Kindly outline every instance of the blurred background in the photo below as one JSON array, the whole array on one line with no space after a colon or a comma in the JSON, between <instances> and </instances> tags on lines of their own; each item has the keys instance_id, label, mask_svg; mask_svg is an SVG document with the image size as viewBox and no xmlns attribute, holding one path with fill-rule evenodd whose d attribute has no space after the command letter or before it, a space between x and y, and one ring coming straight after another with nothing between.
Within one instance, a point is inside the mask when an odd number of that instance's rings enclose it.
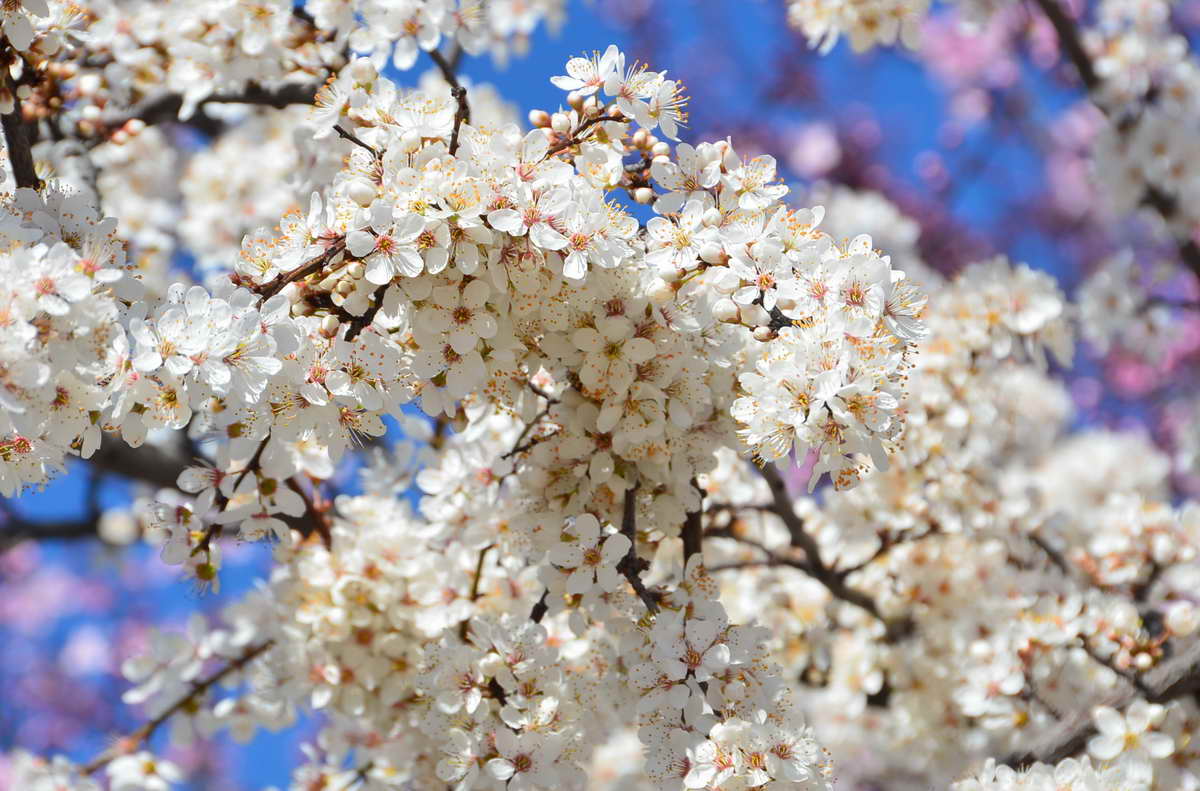
<instances>
[{"instance_id":1,"label":"blurred background","mask_svg":"<svg viewBox=\"0 0 1200 791\"><path fill-rule=\"evenodd\" d=\"M1148 270L1176 255L1146 218L1116 219L1093 184L1086 151L1101 121L1058 51L1050 25L1024 3L1007 4L982 33L967 33L953 8L938 8L924 25L922 51L883 49L856 55L844 41L823 57L787 25L784 0L567 0L565 24L556 32L539 25L524 52L501 64L466 57L460 70L476 86L490 82L522 119L530 109L556 110L564 94L548 82L569 57L616 43L629 55L684 81L692 98L685 142L731 137L741 155L775 155L797 204L825 203L830 213L827 227L836 237L868 228L901 270L914 258L946 274L982 258L1001 254L1053 274L1070 297L1105 257L1129 249ZM16 747L86 759L143 721L138 709L122 704L121 661L144 646L149 628L181 630L192 612L215 612L267 573L270 547L228 544L220 591L201 593L180 580L124 514L135 499L151 497L162 480L116 463L77 463L45 489L0 506L0 754ZM1200 490L1191 468L1192 439L1180 433L1193 419L1200 344L1196 278L1172 266L1154 287L1177 308L1171 340L1153 356L1140 349L1079 347L1073 368L1059 372L1069 382L1080 426L1138 427L1179 461L1172 480L1177 497ZM187 788L227 790L285 786L301 746L314 732L311 721L281 734L259 734L248 751L220 736L212 746L167 752L191 778ZM1175 27L1194 43L1200 28L1200 0L1175 4ZM208 144L202 130L179 128L185 151L201 153ZM415 70L387 75L403 86L415 86L431 63L424 55ZM345 492L356 490L356 472L347 466L335 478ZM184 271L195 261L184 249L173 254Z\"/></svg>"}]
</instances>

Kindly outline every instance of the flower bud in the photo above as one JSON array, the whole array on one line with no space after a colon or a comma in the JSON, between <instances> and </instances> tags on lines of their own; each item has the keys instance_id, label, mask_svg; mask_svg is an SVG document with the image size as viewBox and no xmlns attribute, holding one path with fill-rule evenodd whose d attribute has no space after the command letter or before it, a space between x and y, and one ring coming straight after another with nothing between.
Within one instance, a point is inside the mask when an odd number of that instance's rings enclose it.
<instances>
[{"instance_id":1,"label":"flower bud","mask_svg":"<svg viewBox=\"0 0 1200 791\"><path fill-rule=\"evenodd\" d=\"M538 109L534 109L529 112L528 119L531 125L535 128L545 128L550 126L551 122L551 115L544 110Z\"/></svg>"},{"instance_id":2,"label":"flower bud","mask_svg":"<svg viewBox=\"0 0 1200 791\"><path fill-rule=\"evenodd\" d=\"M645 205L652 203L656 197L654 191L648 187L640 187L635 190L633 195L635 202Z\"/></svg>"},{"instance_id":3,"label":"flower bud","mask_svg":"<svg viewBox=\"0 0 1200 791\"><path fill-rule=\"evenodd\" d=\"M728 257L725 253L722 245L715 242L707 242L700 247L699 254L700 259L708 264L721 265L727 263Z\"/></svg>"},{"instance_id":4,"label":"flower bud","mask_svg":"<svg viewBox=\"0 0 1200 791\"><path fill-rule=\"evenodd\" d=\"M651 150L652 154L656 156L669 156L670 152L670 148L669 144L663 141L653 143Z\"/></svg>"},{"instance_id":5,"label":"flower bud","mask_svg":"<svg viewBox=\"0 0 1200 791\"><path fill-rule=\"evenodd\" d=\"M712 308L713 317L720 322L731 323L738 323L739 319L739 309L736 303L731 299L727 298L723 298L716 301Z\"/></svg>"},{"instance_id":6,"label":"flower bud","mask_svg":"<svg viewBox=\"0 0 1200 791\"><path fill-rule=\"evenodd\" d=\"M1168 629L1175 635L1184 636L1192 634L1197 630L1198 620L1196 607L1189 602L1180 601L1174 604L1166 613L1165 623Z\"/></svg>"},{"instance_id":7,"label":"flower bud","mask_svg":"<svg viewBox=\"0 0 1200 791\"><path fill-rule=\"evenodd\" d=\"M334 289L336 293L340 294L343 296L349 296L355 290L355 284L350 278L342 278L337 283Z\"/></svg>"},{"instance_id":8,"label":"flower bud","mask_svg":"<svg viewBox=\"0 0 1200 791\"><path fill-rule=\"evenodd\" d=\"M362 279L365 273L365 265L360 261L355 261L347 267L346 272L349 277L354 280Z\"/></svg>"},{"instance_id":9,"label":"flower bud","mask_svg":"<svg viewBox=\"0 0 1200 791\"><path fill-rule=\"evenodd\" d=\"M707 227L714 227L719 225L723 219L721 213L716 207L711 207L702 215L702 223Z\"/></svg>"},{"instance_id":10,"label":"flower bud","mask_svg":"<svg viewBox=\"0 0 1200 791\"><path fill-rule=\"evenodd\" d=\"M588 116L595 116L601 111L601 105L595 96L590 96L585 101L583 105L582 112Z\"/></svg>"},{"instance_id":11,"label":"flower bud","mask_svg":"<svg viewBox=\"0 0 1200 791\"><path fill-rule=\"evenodd\" d=\"M674 263L670 261L665 261L657 267L657 273L659 277L669 283L677 282L682 277L682 273L678 270Z\"/></svg>"},{"instance_id":12,"label":"flower bud","mask_svg":"<svg viewBox=\"0 0 1200 791\"><path fill-rule=\"evenodd\" d=\"M377 72L374 66L368 58L358 58L352 62L350 69L350 73L355 82L362 83L371 83L378 77Z\"/></svg>"},{"instance_id":13,"label":"flower bud","mask_svg":"<svg viewBox=\"0 0 1200 791\"><path fill-rule=\"evenodd\" d=\"M776 333L768 327L764 326L760 326L755 328L752 334L755 339L761 342L766 342L771 340L776 337Z\"/></svg>"},{"instance_id":14,"label":"flower bud","mask_svg":"<svg viewBox=\"0 0 1200 791\"><path fill-rule=\"evenodd\" d=\"M649 133L644 129L640 128L631 136L631 141L632 145L639 149L644 149L648 147Z\"/></svg>"},{"instance_id":15,"label":"flower bud","mask_svg":"<svg viewBox=\"0 0 1200 791\"><path fill-rule=\"evenodd\" d=\"M763 327L770 323L770 316L768 312L759 305L753 304L742 306L740 310L742 322L748 326Z\"/></svg>"},{"instance_id":16,"label":"flower bud","mask_svg":"<svg viewBox=\"0 0 1200 791\"><path fill-rule=\"evenodd\" d=\"M675 295L675 289L667 282L657 278L649 287L648 291L648 295L652 303L658 305L662 305L672 300Z\"/></svg>"},{"instance_id":17,"label":"flower bud","mask_svg":"<svg viewBox=\"0 0 1200 791\"><path fill-rule=\"evenodd\" d=\"M335 338L340 327L340 320L335 316L331 315L327 315L322 318L319 331L322 336L329 339Z\"/></svg>"},{"instance_id":18,"label":"flower bud","mask_svg":"<svg viewBox=\"0 0 1200 791\"><path fill-rule=\"evenodd\" d=\"M569 106L576 111L580 111L583 105L585 97L577 91L571 91L567 96L567 102Z\"/></svg>"},{"instance_id":19,"label":"flower bud","mask_svg":"<svg viewBox=\"0 0 1200 791\"><path fill-rule=\"evenodd\" d=\"M348 182L346 188L346 193L349 198L360 206L365 208L370 206L377 196L377 191L375 187L365 179L359 178L355 178Z\"/></svg>"},{"instance_id":20,"label":"flower bud","mask_svg":"<svg viewBox=\"0 0 1200 791\"><path fill-rule=\"evenodd\" d=\"M565 113L557 112L551 116L550 126L553 130L561 134L567 134L570 130L570 119Z\"/></svg>"},{"instance_id":21,"label":"flower bud","mask_svg":"<svg viewBox=\"0 0 1200 791\"><path fill-rule=\"evenodd\" d=\"M421 147L421 137L419 133L414 130L410 130L403 135L401 139L401 145L403 150L409 152L417 152Z\"/></svg>"}]
</instances>

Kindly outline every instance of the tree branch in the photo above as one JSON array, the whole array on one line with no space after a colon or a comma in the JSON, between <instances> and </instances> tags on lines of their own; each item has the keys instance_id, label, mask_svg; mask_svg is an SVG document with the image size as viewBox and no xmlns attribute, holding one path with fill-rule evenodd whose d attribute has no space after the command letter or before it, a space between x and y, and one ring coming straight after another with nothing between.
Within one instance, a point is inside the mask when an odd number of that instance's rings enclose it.
<instances>
[{"instance_id":1,"label":"tree branch","mask_svg":"<svg viewBox=\"0 0 1200 791\"><path fill-rule=\"evenodd\" d=\"M636 511L636 498L640 483L635 483L625 494L620 532L630 539L630 548L617 566L617 570L625 576L650 613L655 615L659 609L657 600L646 587L639 574L648 566L647 562L637 556Z\"/></svg>"},{"instance_id":2,"label":"tree branch","mask_svg":"<svg viewBox=\"0 0 1200 791\"><path fill-rule=\"evenodd\" d=\"M1107 704L1119 709L1123 708L1139 696L1151 703L1165 703L1200 691L1200 641L1189 646L1184 652L1148 671L1130 678L1126 673L1117 673L1128 683L1125 692ZM1033 750L1008 755L1000 761L1013 768L1025 767L1038 762L1052 764L1081 752L1092 737L1098 733L1089 709L1071 715L1044 739L1042 745Z\"/></svg>"},{"instance_id":3,"label":"tree branch","mask_svg":"<svg viewBox=\"0 0 1200 791\"><path fill-rule=\"evenodd\" d=\"M164 711L127 736L120 739L112 746L81 767L80 771L82 775L91 774L117 758L132 753L151 737L156 730L175 714L191 706L208 690L228 676L244 667L274 644L271 639L249 648L240 656L232 660L223 668L209 676L194 682L188 693L176 701Z\"/></svg>"},{"instance_id":4,"label":"tree branch","mask_svg":"<svg viewBox=\"0 0 1200 791\"><path fill-rule=\"evenodd\" d=\"M1054 28L1059 44L1071 62L1089 94L1096 94L1103 86L1103 81L1096 72L1092 61L1084 45L1075 20L1071 18L1057 0L1033 0ZM1141 202L1155 211L1166 221L1170 222L1180 208L1176 199L1156 185L1149 185ZM1200 245L1190 238L1176 240L1181 262L1200 278ZM1112 114L1100 102L1095 103L1107 116Z\"/></svg>"},{"instance_id":5,"label":"tree branch","mask_svg":"<svg viewBox=\"0 0 1200 791\"><path fill-rule=\"evenodd\" d=\"M459 140L461 125L465 122L469 122L470 112L466 89L459 82L456 74L457 56L454 63L447 60L440 51L434 49L429 52L430 57L438 67L449 86L451 94L457 104L452 133L449 145L449 154L455 155L459 147Z\"/></svg>"},{"instance_id":6,"label":"tree branch","mask_svg":"<svg viewBox=\"0 0 1200 791\"><path fill-rule=\"evenodd\" d=\"M914 624L909 617L890 618L882 614L875 602L869 595L846 584L844 575L830 568L822 558L816 541L805 531L803 522L795 512L788 495L786 485L775 466L769 463L761 467L755 466L770 487L773 503L772 512L782 520L789 531L792 545L804 550L807 564L797 566L824 585L834 597L864 610L884 624L888 639L892 641L904 638L912 633Z\"/></svg>"},{"instance_id":7,"label":"tree branch","mask_svg":"<svg viewBox=\"0 0 1200 791\"><path fill-rule=\"evenodd\" d=\"M23 116L23 103L17 95L15 86L7 67L0 69L3 72L4 90L11 95L14 106L11 112L0 115L0 125L3 129L4 138L16 185L19 188L41 189L42 183L36 173L28 131Z\"/></svg>"},{"instance_id":8,"label":"tree branch","mask_svg":"<svg viewBox=\"0 0 1200 791\"><path fill-rule=\"evenodd\" d=\"M269 90L251 82L243 92L232 94L213 94L201 100L196 107L198 111L208 104L245 104L282 109L292 105L310 105L314 103L320 84L308 84L288 83ZM134 119L142 120L147 126L167 122L189 123L178 118L183 102L181 94L169 93L148 98L136 105L126 114L100 121L104 129L115 129Z\"/></svg>"}]
</instances>

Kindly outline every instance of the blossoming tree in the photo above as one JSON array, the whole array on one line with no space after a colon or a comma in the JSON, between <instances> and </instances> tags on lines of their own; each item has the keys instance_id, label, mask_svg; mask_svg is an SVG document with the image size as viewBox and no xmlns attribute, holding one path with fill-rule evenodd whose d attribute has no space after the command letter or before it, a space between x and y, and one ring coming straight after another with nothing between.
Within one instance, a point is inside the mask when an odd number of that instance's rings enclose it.
<instances>
[{"instance_id":1,"label":"blossoming tree","mask_svg":"<svg viewBox=\"0 0 1200 791\"><path fill-rule=\"evenodd\" d=\"M316 713L321 730L292 777L295 789L801 788L1172 789L1198 785L1200 512L1170 498L1164 457L1137 434L1070 432L1070 398L1049 365L1071 363L1078 316L1088 337L1129 342L1165 304L1142 289L1133 256L1115 257L1086 285L1077 311L1046 273L1000 258L977 261L948 279L907 251L876 248L902 218L862 208L870 195L829 194L829 209L791 205L771 155L742 156L736 140L678 142L687 119L683 84L611 47L566 62L560 109L533 111L523 129L494 91L458 79L462 57L518 53L535 25L561 21L560 3L506 0L123 0L15 0L0 7L0 105L8 167L0 214L0 493L9 498L45 483L74 455L158 487L137 519L167 562L201 590L219 588L227 542L268 541L274 548L270 579L212 620L196 616L185 633L161 633L121 667L146 723L87 761L13 753L19 789L166 789L184 775L149 746L161 728L180 741L228 730L238 741ZM1108 126L1094 143L1101 183L1122 211L1156 211L1177 246L1175 266L1199 273L1193 142L1200 74L1159 1L1106 0L1080 22L1054 0L1036 0ZM913 45L925 3L799 1L789 13L813 44ZM182 178L168 124L193 127L209 140ZM437 68L414 91L393 78L425 59ZM359 493L338 491L334 471L358 458ZM5 526L16 540L38 533L10 515ZM190 276L169 267L182 250L195 257ZM977 3L969 17L987 26L994 4Z\"/></svg>"}]
</instances>

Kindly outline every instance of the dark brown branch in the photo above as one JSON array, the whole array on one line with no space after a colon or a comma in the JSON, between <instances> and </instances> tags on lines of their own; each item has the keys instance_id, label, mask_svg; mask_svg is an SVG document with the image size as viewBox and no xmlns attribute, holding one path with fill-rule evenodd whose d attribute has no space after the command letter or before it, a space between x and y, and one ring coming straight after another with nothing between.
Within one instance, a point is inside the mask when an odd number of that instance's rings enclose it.
<instances>
[{"instance_id":1,"label":"dark brown branch","mask_svg":"<svg viewBox=\"0 0 1200 791\"><path fill-rule=\"evenodd\" d=\"M636 482L625 494L622 519L620 530L631 541L629 550L617 565L617 571L624 575L651 614L656 614L658 610L658 603L639 576L649 565L645 560L637 556L636 505L636 499L640 484Z\"/></svg>"},{"instance_id":2,"label":"dark brown branch","mask_svg":"<svg viewBox=\"0 0 1200 791\"><path fill-rule=\"evenodd\" d=\"M373 147L369 145L352 133L343 128L341 125L335 125L334 130L340 137L362 148L367 151L376 159L380 158L379 152Z\"/></svg>"},{"instance_id":3,"label":"dark brown branch","mask_svg":"<svg viewBox=\"0 0 1200 791\"><path fill-rule=\"evenodd\" d=\"M548 610L548 591L545 591L531 610L530 617L532 621L540 623L544 617Z\"/></svg>"},{"instance_id":4,"label":"dark brown branch","mask_svg":"<svg viewBox=\"0 0 1200 791\"><path fill-rule=\"evenodd\" d=\"M1081 80L1089 92L1094 92L1100 87L1101 81L1094 69L1091 59L1084 46L1075 24L1057 0L1034 0L1053 27L1061 47L1074 66Z\"/></svg>"},{"instance_id":5,"label":"dark brown branch","mask_svg":"<svg viewBox=\"0 0 1200 791\"><path fill-rule=\"evenodd\" d=\"M757 468L771 490L773 505L772 512L780 518L788 529L792 545L804 550L807 565L802 567L815 579L823 584L834 597L851 604L867 612L884 624L889 640L897 640L910 635L914 627L912 620L906 617L890 618L881 613L873 598L861 591L845 584L845 575L840 574L828 566L822 558L817 542L805 531L803 521L794 511L784 482L777 469L771 463Z\"/></svg>"},{"instance_id":6,"label":"dark brown branch","mask_svg":"<svg viewBox=\"0 0 1200 791\"><path fill-rule=\"evenodd\" d=\"M265 651L274 643L271 639L249 648L241 655L210 676L193 682L188 693L176 701L164 711L127 736L120 739L112 746L81 767L80 772L84 775L91 774L117 758L132 753L151 737L156 730L173 716L195 704L203 694L231 674L240 670Z\"/></svg>"},{"instance_id":7,"label":"dark brown branch","mask_svg":"<svg viewBox=\"0 0 1200 791\"><path fill-rule=\"evenodd\" d=\"M1096 72L1092 61L1084 45L1075 21L1067 13L1057 0L1034 0L1053 27L1061 47L1074 67L1089 94L1096 94L1102 87L1103 81ZM1178 211L1178 201L1156 185L1150 185L1141 202L1155 211L1168 223ZM1180 260L1196 275L1200 277L1200 245L1190 238L1176 239ZM1112 114L1102 103L1096 103L1105 114Z\"/></svg>"},{"instance_id":8,"label":"dark brown branch","mask_svg":"<svg viewBox=\"0 0 1200 791\"><path fill-rule=\"evenodd\" d=\"M682 529L683 551L685 567L691 557L698 554L703 558L702 553L703 529L702 523L703 509L703 491L699 486L697 481L694 477L691 481L691 486L697 490L701 499L701 505L697 510L686 514Z\"/></svg>"},{"instance_id":9,"label":"dark brown branch","mask_svg":"<svg viewBox=\"0 0 1200 791\"><path fill-rule=\"evenodd\" d=\"M302 498L306 508L306 514L311 524L311 530L316 532L321 538L326 550L332 550L332 526L326 510L318 506L313 499L295 477L287 479L288 486ZM309 531L302 531L307 535Z\"/></svg>"},{"instance_id":10,"label":"dark brown branch","mask_svg":"<svg viewBox=\"0 0 1200 791\"><path fill-rule=\"evenodd\" d=\"M570 135L567 139L551 147L542 158L544 160L578 144L583 142L582 134L587 131L600 122L609 120L620 121L625 121L624 117L616 118L611 118L602 113L587 120L582 122Z\"/></svg>"},{"instance_id":11,"label":"dark brown branch","mask_svg":"<svg viewBox=\"0 0 1200 791\"><path fill-rule=\"evenodd\" d=\"M448 150L451 155L455 155L459 147L459 140L461 125L470 121L470 111L466 89L460 83L456 75L457 57L453 63L445 58L440 51L435 49L428 53L441 72L443 77L449 85L451 94L457 104L453 128Z\"/></svg>"},{"instance_id":12,"label":"dark brown branch","mask_svg":"<svg viewBox=\"0 0 1200 791\"><path fill-rule=\"evenodd\" d=\"M474 602L479 598L479 590L485 558L490 550L494 548L495 544L489 544L480 550L469 593L469 601ZM463 620L460 625L460 637L465 642L468 636L469 620Z\"/></svg>"},{"instance_id":13,"label":"dark brown branch","mask_svg":"<svg viewBox=\"0 0 1200 791\"><path fill-rule=\"evenodd\" d=\"M314 103L320 84L304 84L290 83L268 90L251 82L243 92L232 94L213 94L201 100L197 106L197 112L207 104L245 104L282 109L292 105L310 105ZM118 129L130 120L137 119L148 125L170 122L187 123L179 120L178 116L183 103L183 96L172 93L148 98L133 107L127 114L104 121L103 126L107 129Z\"/></svg>"},{"instance_id":14,"label":"dark brown branch","mask_svg":"<svg viewBox=\"0 0 1200 791\"><path fill-rule=\"evenodd\" d=\"M345 250L345 237L340 237L331 242L327 249L295 269L285 273L281 273L267 283L263 284L256 289L264 301L269 299L277 294L290 283L299 281L319 272Z\"/></svg>"},{"instance_id":15,"label":"dark brown branch","mask_svg":"<svg viewBox=\"0 0 1200 791\"><path fill-rule=\"evenodd\" d=\"M42 183L36 173L28 130L23 117L22 102L17 96L13 81L6 68L4 70L5 91L11 95L14 106L13 110L0 116L0 125L2 125L7 150L17 188L41 189Z\"/></svg>"},{"instance_id":16,"label":"dark brown branch","mask_svg":"<svg viewBox=\"0 0 1200 791\"><path fill-rule=\"evenodd\" d=\"M1120 710L1139 696L1152 703L1163 703L1182 698L1200 691L1200 641L1189 646L1184 652L1146 672L1136 675L1136 680L1129 679L1131 674L1116 672L1128 682L1125 692L1104 703ZM1025 767L1037 762L1052 764L1077 754L1085 748L1089 740L1098 733L1089 708L1071 715L1043 739L1041 745L1036 749L1007 756L1000 761L1013 768Z\"/></svg>"},{"instance_id":17,"label":"dark brown branch","mask_svg":"<svg viewBox=\"0 0 1200 791\"><path fill-rule=\"evenodd\" d=\"M352 317L349 322L349 328L346 333L345 339L349 342L354 340L365 328L371 325L383 304L386 292L390 284L384 284L377 287L373 293L373 302L361 316Z\"/></svg>"}]
</instances>

